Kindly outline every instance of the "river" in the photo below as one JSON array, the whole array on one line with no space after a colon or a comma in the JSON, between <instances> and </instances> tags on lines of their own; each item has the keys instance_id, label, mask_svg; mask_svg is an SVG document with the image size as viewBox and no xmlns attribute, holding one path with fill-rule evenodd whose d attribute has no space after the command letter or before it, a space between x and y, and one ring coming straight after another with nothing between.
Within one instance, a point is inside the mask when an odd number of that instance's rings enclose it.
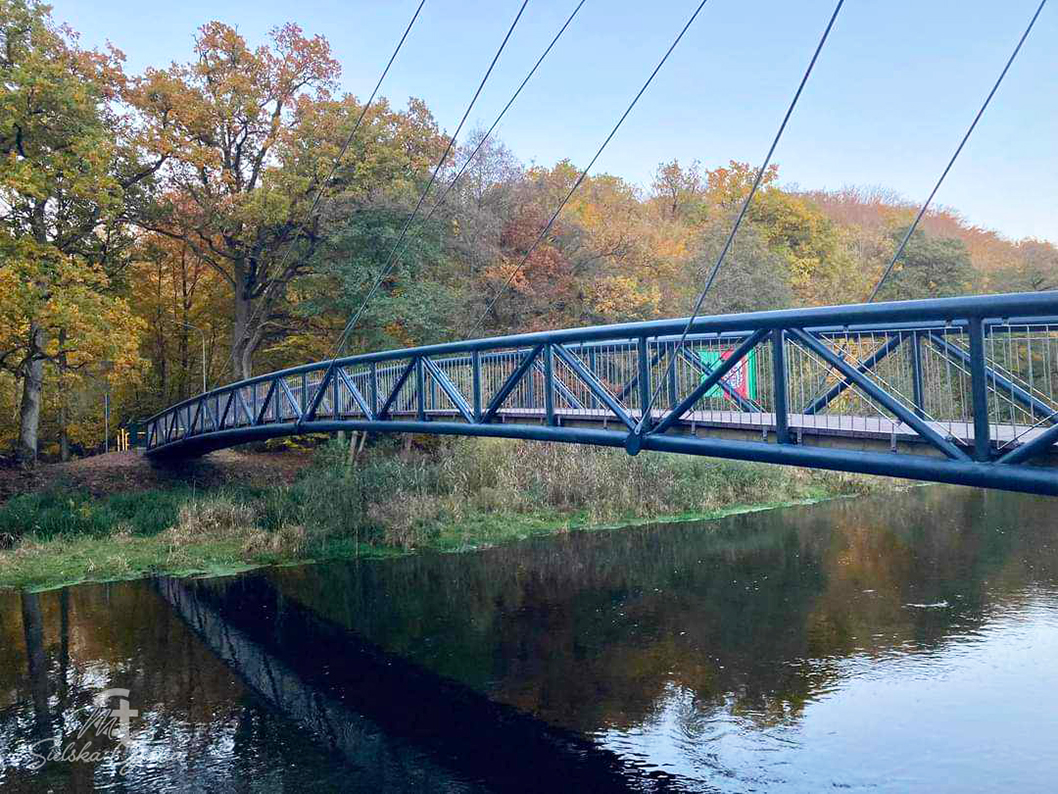
<instances>
[{"instance_id":1,"label":"river","mask_svg":"<svg viewBox=\"0 0 1058 794\"><path fill-rule=\"evenodd\" d=\"M946 487L927 487L903 493L733 516L721 521L574 533L470 553L266 569L220 579L173 579L79 586L37 594L0 592L0 791L228 791L593 791L814 792L831 788L880 792L1054 791L1058 779L1058 500Z\"/></svg>"}]
</instances>

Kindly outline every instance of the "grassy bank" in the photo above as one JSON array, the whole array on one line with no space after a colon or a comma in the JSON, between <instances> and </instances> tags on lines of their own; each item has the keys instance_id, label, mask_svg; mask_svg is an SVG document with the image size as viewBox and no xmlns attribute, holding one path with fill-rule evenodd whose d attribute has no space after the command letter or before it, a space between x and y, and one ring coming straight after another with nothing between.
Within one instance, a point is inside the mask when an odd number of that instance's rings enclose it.
<instances>
[{"instance_id":1,"label":"grassy bank","mask_svg":"<svg viewBox=\"0 0 1058 794\"><path fill-rule=\"evenodd\" d=\"M623 451L495 439L456 440L409 457L396 456L394 449L377 448L350 466L338 444L325 445L293 483L258 488L233 484L201 490L187 485L94 497L79 489L58 487L13 498L0 507L0 586L43 588L76 581L130 578L156 573L214 573L261 565L360 556L382 556L422 550L466 551L535 535L645 521L717 517L735 510L781 505L894 487L890 482L873 478L655 453L629 457Z\"/></svg>"}]
</instances>

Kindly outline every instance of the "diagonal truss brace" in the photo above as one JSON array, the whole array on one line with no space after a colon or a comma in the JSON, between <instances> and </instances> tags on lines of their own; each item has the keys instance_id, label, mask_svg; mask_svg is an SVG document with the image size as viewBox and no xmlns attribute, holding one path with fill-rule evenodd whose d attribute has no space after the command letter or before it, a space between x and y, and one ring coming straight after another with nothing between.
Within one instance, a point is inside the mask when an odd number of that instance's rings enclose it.
<instances>
[{"instance_id":1,"label":"diagonal truss brace","mask_svg":"<svg viewBox=\"0 0 1058 794\"><path fill-rule=\"evenodd\" d=\"M294 415L297 419L301 419L301 411L300 407L284 378L278 378L277 381L281 390L292 410ZM280 413L277 405L276 407L277 419L278 420Z\"/></svg>"},{"instance_id":2,"label":"diagonal truss brace","mask_svg":"<svg viewBox=\"0 0 1058 794\"><path fill-rule=\"evenodd\" d=\"M991 383L997 394L1007 397L1018 403L1031 414L1042 416L1044 420L1053 425L1058 424L1058 411L1040 400L1024 389L1018 386L986 364L985 369L986 381ZM963 365L968 371L971 366L972 358L967 351L949 342L938 333L930 332L923 335L944 356L955 363Z\"/></svg>"},{"instance_id":3,"label":"diagonal truss brace","mask_svg":"<svg viewBox=\"0 0 1058 794\"><path fill-rule=\"evenodd\" d=\"M621 404L580 360L578 357L561 344L555 343L552 347L554 352L577 376L600 401L621 421L631 430L635 430L635 423Z\"/></svg>"},{"instance_id":4,"label":"diagonal truss brace","mask_svg":"<svg viewBox=\"0 0 1058 794\"><path fill-rule=\"evenodd\" d=\"M374 413L368 405L367 400L341 367L337 367L336 372L341 382L349 391L355 401L368 420L375 420Z\"/></svg>"},{"instance_id":5,"label":"diagonal truss brace","mask_svg":"<svg viewBox=\"0 0 1058 794\"><path fill-rule=\"evenodd\" d=\"M416 368L416 359L411 357L406 365L397 379L392 389L383 404L376 413L376 419L386 419L391 408L396 401L401 390L409 378Z\"/></svg>"},{"instance_id":6,"label":"diagonal truss brace","mask_svg":"<svg viewBox=\"0 0 1058 794\"><path fill-rule=\"evenodd\" d=\"M473 410L462 394L449 377L434 361L427 357L422 357L423 365L452 402L468 424L474 422Z\"/></svg>"},{"instance_id":7,"label":"diagonal truss brace","mask_svg":"<svg viewBox=\"0 0 1058 794\"><path fill-rule=\"evenodd\" d=\"M545 344L538 344L528 353L504 382L490 401L488 406L481 419L481 424L486 424L494 420L502 404L524 376L530 369L543 349Z\"/></svg>"},{"instance_id":8,"label":"diagonal truss brace","mask_svg":"<svg viewBox=\"0 0 1058 794\"><path fill-rule=\"evenodd\" d=\"M802 413L806 415L814 415L819 413L848 389L852 385L852 381L847 377L833 386L824 394L814 399L803 409ZM904 335L899 334L889 339L869 356L858 364L856 370L862 374L871 371L879 363L900 346Z\"/></svg>"},{"instance_id":9,"label":"diagonal truss brace","mask_svg":"<svg viewBox=\"0 0 1058 794\"><path fill-rule=\"evenodd\" d=\"M254 425L254 417L241 392L241 389L236 389L234 392L237 404L244 414L249 425Z\"/></svg>"},{"instance_id":10,"label":"diagonal truss brace","mask_svg":"<svg viewBox=\"0 0 1058 794\"><path fill-rule=\"evenodd\" d=\"M1058 424L1055 424L1032 440L1013 449L999 458L995 463L1008 464L1020 464L1029 462L1034 458L1050 450L1053 444L1058 443Z\"/></svg>"},{"instance_id":11,"label":"diagonal truss brace","mask_svg":"<svg viewBox=\"0 0 1058 794\"><path fill-rule=\"evenodd\" d=\"M790 328L787 333L800 344L830 364L874 400L891 412L902 422L910 427L920 436L932 444L949 458L960 461L970 461L969 456L897 400L884 391L857 369L842 359L812 335L799 328Z\"/></svg>"},{"instance_id":12,"label":"diagonal truss brace","mask_svg":"<svg viewBox=\"0 0 1058 794\"><path fill-rule=\"evenodd\" d=\"M714 388L736 366L764 339L768 336L768 330L762 329L756 331L741 344L728 358L723 360L705 376L704 380L685 398L666 415L651 431L651 435L663 433L676 422L681 420L686 413L708 392Z\"/></svg>"}]
</instances>

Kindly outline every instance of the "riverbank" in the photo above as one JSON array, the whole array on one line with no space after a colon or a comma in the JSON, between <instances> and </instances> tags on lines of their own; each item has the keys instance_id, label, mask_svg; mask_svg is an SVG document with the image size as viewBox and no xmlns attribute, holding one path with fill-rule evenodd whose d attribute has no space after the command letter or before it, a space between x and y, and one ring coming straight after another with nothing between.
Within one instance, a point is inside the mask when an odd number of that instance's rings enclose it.
<instances>
[{"instance_id":1,"label":"riverbank","mask_svg":"<svg viewBox=\"0 0 1058 794\"><path fill-rule=\"evenodd\" d=\"M744 510L763 509L901 487L893 481L871 477L653 453L629 457L623 451L497 439L459 439L401 456L395 446L380 443L350 464L345 449L334 442L309 453L258 453L253 466L237 453L222 453L181 472L164 471L114 484L106 479L46 478L40 488L14 496L0 506L0 587L46 589L76 582L126 579L158 574L221 574L260 566L414 553L470 551L534 536L647 522L709 519Z\"/></svg>"}]
</instances>

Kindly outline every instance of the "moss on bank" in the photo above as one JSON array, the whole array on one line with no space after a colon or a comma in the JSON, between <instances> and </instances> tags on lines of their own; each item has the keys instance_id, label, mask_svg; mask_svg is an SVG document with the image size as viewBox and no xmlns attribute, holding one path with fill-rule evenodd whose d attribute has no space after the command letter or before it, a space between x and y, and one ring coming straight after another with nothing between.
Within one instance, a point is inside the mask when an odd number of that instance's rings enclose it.
<instances>
[{"instance_id":1,"label":"moss on bank","mask_svg":"<svg viewBox=\"0 0 1058 794\"><path fill-rule=\"evenodd\" d=\"M380 448L351 467L336 443L318 449L315 461L293 484L260 488L233 486L208 490L178 487L94 497L78 490L62 489L14 497L0 508L0 586L43 588L74 582L132 578L159 573L185 574L229 572L255 566L341 558L386 556L419 550L467 551L537 535L634 523L712 518L743 509L774 507L895 487L890 481L860 476L652 453L629 457L623 451L495 439L449 441L430 452L406 459Z\"/></svg>"}]
</instances>

